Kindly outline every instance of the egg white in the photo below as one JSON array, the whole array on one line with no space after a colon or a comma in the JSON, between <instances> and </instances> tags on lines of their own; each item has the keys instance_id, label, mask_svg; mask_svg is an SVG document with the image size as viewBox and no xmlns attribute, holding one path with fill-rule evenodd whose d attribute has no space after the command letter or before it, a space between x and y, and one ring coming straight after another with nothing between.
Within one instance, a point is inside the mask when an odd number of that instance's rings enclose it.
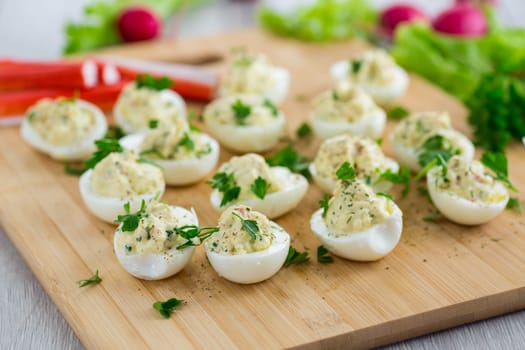
<instances>
[{"instance_id":1,"label":"egg white","mask_svg":"<svg viewBox=\"0 0 525 350\"><path fill-rule=\"evenodd\" d=\"M319 175L316 170L315 164L312 162L309 166L309 170L316 184L326 193L332 194L338 181L332 178ZM388 181L380 181L376 183L371 183L370 186L375 192L388 192L392 188L393 184ZM389 169L393 172L398 172L399 168L399 164L394 160L390 158L386 157L387 168L384 170Z\"/></svg>"},{"instance_id":2,"label":"egg white","mask_svg":"<svg viewBox=\"0 0 525 350\"><path fill-rule=\"evenodd\" d=\"M239 153L260 152L266 151L272 148L278 142L285 125L285 119L281 112L272 123L265 125L250 125L242 126L230 124L221 124L214 121L205 119L205 124L213 135L222 145L231 150Z\"/></svg>"},{"instance_id":3,"label":"egg white","mask_svg":"<svg viewBox=\"0 0 525 350\"><path fill-rule=\"evenodd\" d=\"M351 232L347 236L335 237L329 235L330 230L326 225L322 217L323 209L317 210L312 216L310 222L311 228L314 234L329 251L335 255L346 259L358 261L374 261L382 258L388 254L395 248L399 241L401 236L403 226L402 213L398 206L392 202L394 210L391 216L365 230L358 232Z\"/></svg>"},{"instance_id":4,"label":"egg white","mask_svg":"<svg viewBox=\"0 0 525 350\"><path fill-rule=\"evenodd\" d=\"M86 137L64 145L54 145L47 143L31 125L27 118L24 118L21 125L21 136L25 141L38 150L48 155L57 160L64 161L73 161L87 159L96 149L94 141L98 139L103 138L107 131L108 125L104 114L97 106L85 101L76 99L76 103L93 112L95 120L95 124Z\"/></svg>"},{"instance_id":5,"label":"egg white","mask_svg":"<svg viewBox=\"0 0 525 350\"><path fill-rule=\"evenodd\" d=\"M413 147L408 147L394 140L392 133L390 140L393 151L400 163L409 167L412 171L417 172L422 169L419 163L417 149ZM436 133L450 140L454 147L460 150L462 157L472 160L474 156L475 150L474 146L470 140L464 135L458 131L453 129L442 129Z\"/></svg>"},{"instance_id":6,"label":"egg white","mask_svg":"<svg viewBox=\"0 0 525 350\"><path fill-rule=\"evenodd\" d=\"M441 167L436 166L427 173L427 185L429 194L434 204L441 213L450 220L459 224L468 225L478 225L486 223L490 221L500 214L505 208L509 199L508 193L504 185L499 182L495 182L494 185L497 193L503 195L502 200L494 203L488 203L474 202L462 197L451 191L438 189L436 186L436 178L441 176Z\"/></svg>"},{"instance_id":7,"label":"egg white","mask_svg":"<svg viewBox=\"0 0 525 350\"><path fill-rule=\"evenodd\" d=\"M160 280L174 275L182 270L190 260L195 250L194 245L181 250L177 250L175 246L165 252L160 253L128 254L121 249L118 245L119 236L128 234L117 229L114 235L114 250L117 258L122 267L130 274L138 278L146 280ZM191 212L181 207L170 206L173 215L177 217L179 216L192 217L191 222L185 222L184 225L194 225L198 226L198 219L193 210Z\"/></svg>"},{"instance_id":8,"label":"egg white","mask_svg":"<svg viewBox=\"0 0 525 350\"><path fill-rule=\"evenodd\" d=\"M222 198L222 193L215 189L211 192L210 200L213 207L220 212L224 211L228 206L242 204L250 207L254 210L262 213L271 219L278 217L295 208L306 194L308 187L308 181L301 175L293 173L287 168L278 166L269 168L276 180L280 184L281 190L275 192L269 193L262 199L256 197L252 197L233 201L222 207L220 205Z\"/></svg>"},{"instance_id":9,"label":"egg white","mask_svg":"<svg viewBox=\"0 0 525 350\"><path fill-rule=\"evenodd\" d=\"M375 139L380 137L384 130L386 123L386 114L381 108L376 108L361 119L355 122L333 121L324 120L317 118L313 113L310 117L310 120L314 134L321 139L324 140L337 135L348 133L355 136L369 137Z\"/></svg>"},{"instance_id":10,"label":"egg white","mask_svg":"<svg viewBox=\"0 0 525 350\"><path fill-rule=\"evenodd\" d=\"M266 250L251 253L234 255L222 255L211 251L207 242L205 243L206 253L210 263L219 276L236 283L245 284L257 283L268 279L277 273L285 262L288 252L290 244L290 237L284 229L272 221L270 224L273 230L274 237L270 246Z\"/></svg>"},{"instance_id":11,"label":"egg white","mask_svg":"<svg viewBox=\"0 0 525 350\"><path fill-rule=\"evenodd\" d=\"M120 111L123 102L119 99L115 105L113 109L113 115L117 124L119 125L126 134L130 134L142 132L146 131L148 128L147 124L145 128L138 128L129 123L122 113ZM177 93L168 89L166 89L159 92L161 101L172 101L174 105L178 107L179 112L177 116L179 118L186 119L187 117L186 106L185 102L181 96Z\"/></svg>"},{"instance_id":12,"label":"egg white","mask_svg":"<svg viewBox=\"0 0 525 350\"><path fill-rule=\"evenodd\" d=\"M134 196L130 198L122 198L102 196L94 192L91 187L91 178L93 170L89 168L80 178L79 183L79 187L82 199L90 211L98 218L106 222L114 224L118 216L125 214L124 205L129 202L130 204L130 211L135 212L140 209L142 200L148 202L156 198L160 198L163 194L165 189L164 181L161 187L151 192L145 194Z\"/></svg>"},{"instance_id":13,"label":"egg white","mask_svg":"<svg viewBox=\"0 0 525 350\"><path fill-rule=\"evenodd\" d=\"M219 145L216 140L207 135L202 133L197 135L205 140L211 147L211 152L203 155L199 158L175 160L152 159L154 163L159 165L162 169L165 181L169 185L180 186L192 184L198 182L214 169L217 163L219 155ZM119 140L123 148L134 150L136 154L140 154L140 146L145 138L145 134L140 133L126 136Z\"/></svg>"},{"instance_id":14,"label":"egg white","mask_svg":"<svg viewBox=\"0 0 525 350\"><path fill-rule=\"evenodd\" d=\"M383 106L390 105L404 95L409 83L409 77L405 70L398 66L393 69L394 77L391 83L386 85L380 85L368 83L359 83L359 86L373 98L375 102ZM350 64L348 60L344 61L340 61L333 64L330 70L331 75L334 82L348 79L348 73L350 68Z\"/></svg>"}]
</instances>

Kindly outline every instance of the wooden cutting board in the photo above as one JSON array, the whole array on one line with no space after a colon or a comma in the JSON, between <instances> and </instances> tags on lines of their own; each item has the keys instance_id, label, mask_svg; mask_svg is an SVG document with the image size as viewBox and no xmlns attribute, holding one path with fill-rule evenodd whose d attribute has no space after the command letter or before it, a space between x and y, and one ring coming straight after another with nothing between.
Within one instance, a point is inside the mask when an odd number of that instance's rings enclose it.
<instances>
[{"instance_id":1,"label":"wooden cutting board","mask_svg":"<svg viewBox=\"0 0 525 350\"><path fill-rule=\"evenodd\" d=\"M509 210L489 224L476 227L463 227L444 221L429 223L421 219L430 209L426 200L413 188L409 198L396 197L404 213L404 230L400 244L389 256L375 263L358 263L336 258L334 264L317 264L315 257L318 243L309 228L309 218L322 194L315 185L311 185L307 195L299 207L277 221L291 233L293 246L300 250L307 249L312 257L311 263L284 268L270 280L256 285L237 285L219 278L206 260L202 248L198 249L190 264L178 275L162 281L141 281L127 274L119 265L113 253L112 239L114 227L98 220L87 211L80 198L77 179L64 174L62 165L35 151L23 143L16 128L0 129L0 222L19 251L86 347L110 349L129 348L285 348L301 346L308 348L363 348L376 346L520 309L525 308L525 225L522 215ZM290 135L307 116L311 98L331 86L327 68L336 60L348 58L367 47L364 43L306 44L273 37L254 30L180 42L159 42L112 49L103 52L131 57L209 65L218 70L224 68L224 59L232 47L244 46L253 51L265 52L277 64L289 68L292 78L291 91L283 107ZM448 110L453 117L454 126L468 134L465 107L418 77L412 76L408 93L401 102L412 111ZM169 189L162 199L168 203L195 208L203 225L214 225L218 217L208 202L210 188L203 183L195 186ZM525 189L525 179L519 176L525 169L525 153L521 145L515 144L509 148L510 176L518 188ZM188 302L167 321L152 309L153 302L173 297ZM75 281L92 275L98 269L103 280L100 285L79 289ZM319 142L311 140L298 142L297 148L314 157ZM221 161L227 160L232 154L222 150ZM390 146L386 140L383 148L390 154Z\"/></svg>"}]
</instances>

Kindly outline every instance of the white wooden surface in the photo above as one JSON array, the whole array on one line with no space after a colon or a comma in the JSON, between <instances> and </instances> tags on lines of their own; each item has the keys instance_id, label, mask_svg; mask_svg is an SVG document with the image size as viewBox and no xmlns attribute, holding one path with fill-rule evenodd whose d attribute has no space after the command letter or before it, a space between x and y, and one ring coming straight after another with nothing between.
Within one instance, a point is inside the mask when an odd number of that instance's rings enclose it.
<instances>
[{"instance_id":1,"label":"white wooden surface","mask_svg":"<svg viewBox=\"0 0 525 350\"><path fill-rule=\"evenodd\" d=\"M0 349L83 349L82 345L63 318L4 233L0 227ZM62 27L65 19L79 19L83 5L90 0L0 0L0 57L7 56L33 58L50 58L57 57L63 44ZM390 345L384 348L393 350L420 349L525 349L525 311L511 314ZM253 24L252 12L253 1L232 1L218 0L203 8L187 14L178 33L185 37L245 27ZM525 26L525 0L499 0L499 16L508 26ZM406 0L406 2L417 4L433 15L450 4L452 0ZM383 6L397 2L396 0L370 0L376 5Z\"/></svg>"}]
</instances>

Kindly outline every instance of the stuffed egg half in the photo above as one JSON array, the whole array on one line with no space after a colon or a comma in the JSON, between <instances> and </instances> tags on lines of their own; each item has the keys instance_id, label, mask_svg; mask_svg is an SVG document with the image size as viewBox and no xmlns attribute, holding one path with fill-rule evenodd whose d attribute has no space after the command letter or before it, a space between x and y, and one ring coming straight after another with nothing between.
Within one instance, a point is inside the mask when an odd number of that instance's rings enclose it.
<instances>
[{"instance_id":1,"label":"stuffed egg half","mask_svg":"<svg viewBox=\"0 0 525 350\"><path fill-rule=\"evenodd\" d=\"M287 167L269 167L263 157L254 153L232 158L221 166L218 171L209 182L214 189L210 198L213 207L220 211L225 210L228 206L242 204L262 213L270 218L276 218L295 208L306 194L308 187L308 181L301 175L292 173Z\"/></svg>"},{"instance_id":2,"label":"stuffed egg half","mask_svg":"<svg viewBox=\"0 0 525 350\"><path fill-rule=\"evenodd\" d=\"M329 200L327 208L318 210L312 215L310 223L312 231L325 247L334 254L347 259L361 261L374 261L382 258L392 251L400 240L403 224L402 213L398 206L389 198L375 194L371 188L359 180L340 181L336 187L333 197Z\"/></svg>"},{"instance_id":3,"label":"stuffed egg half","mask_svg":"<svg viewBox=\"0 0 525 350\"><path fill-rule=\"evenodd\" d=\"M92 169L87 170L80 178L79 187L82 198L88 208L95 216L109 223L113 223L119 215L125 214L124 205L129 202L130 211L136 211L140 208L142 200L149 201L155 198L160 198L164 192L165 184L162 172L159 168L153 165L139 162L136 154L132 151L110 153Z\"/></svg>"},{"instance_id":4,"label":"stuffed egg half","mask_svg":"<svg viewBox=\"0 0 525 350\"><path fill-rule=\"evenodd\" d=\"M107 124L105 116L99 108L92 104L83 100L67 98L59 98L55 99L43 99L28 110L26 118L22 121L21 130L21 137L33 147L57 160L66 161L82 160L88 157L95 151L94 141L103 137L107 131Z\"/></svg>"},{"instance_id":5,"label":"stuffed egg half","mask_svg":"<svg viewBox=\"0 0 525 350\"><path fill-rule=\"evenodd\" d=\"M156 280L169 277L181 271L191 259L195 249L194 245L183 246L189 240L177 234L177 227L198 226L198 219L193 211L189 211L181 207L172 206L154 201L139 209L139 220L135 229L126 228L122 222L116 230L114 236L114 250L119 262L126 271L137 278L149 280Z\"/></svg>"},{"instance_id":6,"label":"stuffed egg half","mask_svg":"<svg viewBox=\"0 0 525 350\"><path fill-rule=\"evenodd\" d=\"M207 257L214 270L222 277L233 282L244 284L257 283L270 278L279 271L286 259L290 245L290 238L287 232L277 224L269 220L265 215L245 206L240 205L230 207L221 214L218 225L219 231L209 238L205 243Z\"/></svg>"}]
</instances>

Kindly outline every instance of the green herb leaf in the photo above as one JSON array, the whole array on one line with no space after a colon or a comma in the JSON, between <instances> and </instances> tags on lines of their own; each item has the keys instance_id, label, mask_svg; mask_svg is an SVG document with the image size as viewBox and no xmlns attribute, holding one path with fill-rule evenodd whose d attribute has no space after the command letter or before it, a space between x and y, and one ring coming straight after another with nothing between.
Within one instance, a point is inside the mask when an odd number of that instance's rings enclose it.
<instances>
[{"instance_id":1,"label":"green herb leaf","mask_svg":"<svg viewBox=\"0 0 525 350\"><path fill-rule=\"evenodd\" d=\"M65 173L71 175L76 176L80 176L88 169L84 166L74 166L70 164L72 163L66 163L64 167L64 169Z\"/></svg>"},{"instance_id":2,"label":"green herb leaf","mask_svg":"<svg viewBox=\"0 0 525 350\"><path fill-rule=\"evenodd\" d=\"M360 60L356 59L352 59L350 62L351 71L353 74L357 74L360 70L363 62Z\"/></svg>"},{"instance_id":3,"label":"green herb leaf","mask_svg":"<svg viewBox=\"0 0 525 350\"><path fill-rule=\"evenodd\" d=\"M514 209L521 214L522 212L522 206L521 202L518 198L510 197L508 201L506 207L508 209Z\"/></svg>"},{"instance_id":4,"label":"green herb leaf","mask_svg":"<svg viewBox=\"0 0 525 350\"><path fill-rule=\"evenodd\" d=\"M502 182L512 191L517 192L517 190L510 181L508 177L508 162L506 157L503 153L499 153L485 152L481 158L481 163L494 172L495 174L494 178Z\"/></svg>"},{"instance_id":5,"label":"green herb leaf","mask_svg":"<svg viewBox=\"0 0 525 350\"><path fill-rule=\"evenodd\" d=\"M284 263L284 267L287 267L293 264L298 264L307 262L310 260L308 254L309 253L305 251L303 252L299 252L292 246L290 246L289 249L286 259Z\"/></svg>"},{"instance_id":6,"label":"green herb leaf","mask_svg":"<svg viewBox=\"0 0 525 350\"><path fill-rule=\"evenodd\" d=\"M273 116L277 117L279 113L277 108L276 107L269 99L265 99L263 103L263 106L269 109L270 109L271 112Z\"/></svg>"},{"instance_id":7,"label":"green herb leaf","mask_svg":"<svg viewBox=\"0 0 525 350\"><path fill-rule=\"evenodd\" d=\"M269 190L270 185L265 179L259 176L258 176L250 187L252 193L254 193L258 198L263 199L265 198L268 188Z\"/></svg>"},{"instance_id":8,"label":"green herb leaf","mask_svg":"<svg viewBox=\"0 0 525 350\"><path fill-rule=\"evenodd\" d=\"M443 219L443 217L441 213L437 210L435 210L423 216L423 220L428 222L432 222L437 221Z\"/></svg>"},{"instance_id":9,"label":"green herb leaf","mask_svg":"<svg viewBox=\"0 0 525 350\"><path fill-rule=\"evenodd\" d=\"M393 199L392 195L386 193L380 192L375 193L379 196L381 196L391 200L393 200Z\"/></svg>"},{"instance_id":10,"label":"green herb leaf","mask_svg":"<svg viewBox=\"0 0 525 350\"><path fill-rule=\"evenodd\" d=\"M221 207L225 206L228 203L233 201L237 199L240 193L240 187L236 186L237 187L233 187L224 192L223 197L220 204Z\"/></svg>"},{"instance_id":11,"label":"green herb leaf","mask_svg":"<svg viewBox=\"0 0 525 350\"><path fill-rule=\"evenodd\" d=\"M441 157L445 163L454 155L459 154L459 150L454 150L449 144L448 140L441 135L435 135L428 138L418 150L418 160L420 165L424 167L435 159Z\"/></svg>"},{"instance_id":12,"label":"green herb leaf","mask_svg":"<svg viewBox=\"0 0 525 350\"><path fill-rule=\"evenodd\" d=\"M394 120L398 120L406 118L410 113L408 110L403 107L399 106L397 106L392 108L387 111L387 115L388 119Z\"/></svg>"},{"instance_id":13,"label":"green herb leaf","mask_svg":"<svg viewBox=\"0 0 525 350\"><path fill-rule=\"evenodd\" d=\"M126 135L123 130L119 126L115 125L109 125L108 128L106 135L105 134L104 139L111 139L118 140L125 136L127 136Z\"/></svg>"},{"instance_id":14,"label":"green herb leaf","mask_svg":"<svg viewBox=\"0 0 525 350\"><path fill-rule=\"evenodd\" d=\"M150 129L154 129L158 127L159 121L160 120L155 119L151 119L150 121L149 119L148 125Z\"/></svg>"},{"instance_id":15,"label":"green herb leaf","mask_svg":"<svg viewBox=\"0 0 525 350\"><path fill-rule=\"evenodd\" d=\"M100 283L102 280L99 275L99 271L97 270L96 269L96 273L92 276L90 278L77 281L76 282L80 288L87 286L87 285L96 284Z\"/></svg>"},{"instance_id":16,"label":"green herb leaf","mask_svg":"<svg viewBox=\"0 0 525 350\"><path fill-rule=\"evenodd\" d=\"M126 214L117 216L115 223L122 223L121 230L123 232L131 232L136 230L139 224L140 220L145 214L145 209L146 205L143 199L141 203L141 208L135 213L130 213L130 203L128 202L124 205L124 209Z\"/></svg>"},{"instance_id":17,"label":"green herb leaf","mask_svg":"<svg viewBox=\"0 0 525 350\"><path fill-rule=\"evenodd\" d=\"M357 177L354 170L350 163L347 161L340 165L336 172L336 175L339 180L353 180Z\"/></svg>"},{"instance_id":18,"label":"green herb leaf","mask_svg":"<svg viewBox=\"0 0 525 350\"><path fill-rule=\"evenodd\" d=\"M318 203L320 207L321 208L323 209L322 216L323 218L326 217L327 212L329 208L329 195L325 193L323 196L323 197Z\"/></svg>"},{"instance_id":19,"label":"green herb leaf","mask_svg":"<svg viewBox=\"0 0 525 350\"><path fill-rule=\"evenodd\" d=\"M403 166L397 171L399 172L394 172L390 169L388 169L380 175L376 181L376 183L383 181L387 181L394 184L398 184L403 185L402 196L403 198L407 196L410 191L411 185L411 179L410 170L407 166Z\"/></svg>"},{"instance_id":20,"label":"green herb leaf","mask_svg":"<svg viewBox=\"0 0 525 350\"><path fill-rule=\"evenodd\" d=\"M311 180L311 174L308 168L310 163L309 159L303 156L294 149L291 145L287 145L272 156L266 158L266 162L271 166L282 166L287 167L291 172L298 173Z\"/></svg>"},{"instance_id":21,"label":"green herb leaf","mask_svg":"<svg viewBox=\"0 0 525 350\"><path fill-rule=\"evenodd\" d=\"M331 263L334 261L332 256L328 255L329 253L327 249L322 245L319 245L317 249L317 261L320 263Z\"/></svg>"},{"instance_id":22,"label":"green herb leaf","mask_svg":"<svg viewBox=\"0 0 525 350\"><path fill-rule=\"evenodd\" d=\"M153 308L159 312L164 318L169 318L175 309L183 304L184 300L179 300L175 298L171 298L164 302L158 301L153 304Z\"/></svg>"},{"instance_id":23,"label":"green herb leaf","mask_svg":"<svg viewBox=\"0 0 525 350\"><path fill-rule=\"evenodd\" d=\"M201 227L194 225L184 225L186 226L176 227L171 230L167 230L168 238L171 240L174 233L187 240L186 242L176 247L177 250L181 250L191 246L195 246L199 245L215 233L219 231L219 227ZM198 241L196 244L195 242L197 237Z\"/></svg>"},{"instance_id":24,"label":"green herb leaf","mask_svg":"<svg viewBox=\"0 0 525 350\"><path fill-rule=\"evenodd\" d=\"M119 144L118 140L113 139L109 139L103 138L105 139L100 139L95 141L95 146L96 144L97 149L90 158L84 161L85 166L89 169L93 168L102 160L111 153L115 152L120 153L124 151L123 147Z\"/></svg>"},{"instance_id":25,"label":"green herb leaf","mask_svg":"<svg viewBox=\"0 0 525 350\"><path fill-rule=\"evenodd\" d=\"M446 183L447 182L449 181L447 177L448 169L447 161L440 155L442 154L437 154L435 158L431 161L416 175L415 180L418 181L424 177L434 166L440 166L442 170L442 174L441 175Z\"/></svg>"},{"instance_id":26,"label":"green herb leaf","mask_svg":"<svg viewBox=\"0 0 525 350\"><path fill-rule=\"evenodd\" d=\"M191 151L195 149L195 145L193 140L190 137L188 133L184 133L184 134L180 141L178 142L177 147L186 147L187 149Z\"/></svg>"},{"instance_id":27,"label":"green herb leaf","mask_svg":"<svg viewBox=\"0 0 525 350\"><path fill-rule=\"evenodd\" d=\"M151 75L147 74L141 74L136 77L135 81L137 88L144 88L156 91L161 91L173 87L174 83L172 80L166 77L156 78Z\"/></svg>"},{"instance_id":28,"label":"green herb leaf","mask_svg":"<svg viewBox=\"0 0 525 350\"><path fill-rule=\"evenodd\" d=\"M259 231L258 223L254 220L249 219L245 219L238 214L232 211L232 215L240 219L243 228L249 235L251 239L252 240L256 240L257 236L256 235Z\"/></svg>"},{"instance_id":29,"label":"green herb leaf","mask_svg":"<svg viewBox=\"0 0 525 350\"><path fill-rule=\"evenodd\" d=\"M191 123L189 125L190 132L191 131L195 133L201 133L202 131L199 127Z\"/></svg>"},{"instance_id":30,"label":"green herb leaf","mask_svg":"<svg viewBox=\"0 0 525 350\"><path fill-rule=\"evenodd\" d=\"M216 173L208 183L209 183L211 187L218 190L219 192L223 193L223 197L220 205L221 207L234 200L237 199L240 193L240 187L236 183L234 178L233 173L228 174L223 172L219 173Z\"/></svg>"},{"instance_id":31,"label":"green herb leaf","mask_svg":"<svg viewBox=\"0 0 525 350\"><path fill-rule=\"evenodd\" d=\"M312 134L312 129L310 125L306 122L304 122L297 128L296 133L297 137L301 138L305 138L311 136Z\"/></svg>"},{"instance_id":32,"label":"green herb leaf","mask_svg":"<svg viewBox=\"0 0 525 350\"><path fill-rule=\"evenodd\" d=\"M237 99L231 106L231 108L234 113L235 120L238 125L245 125L245 120L251 113L251 106L247 105L246 105L239 99Z\"/></svg>"}]
</instances>

